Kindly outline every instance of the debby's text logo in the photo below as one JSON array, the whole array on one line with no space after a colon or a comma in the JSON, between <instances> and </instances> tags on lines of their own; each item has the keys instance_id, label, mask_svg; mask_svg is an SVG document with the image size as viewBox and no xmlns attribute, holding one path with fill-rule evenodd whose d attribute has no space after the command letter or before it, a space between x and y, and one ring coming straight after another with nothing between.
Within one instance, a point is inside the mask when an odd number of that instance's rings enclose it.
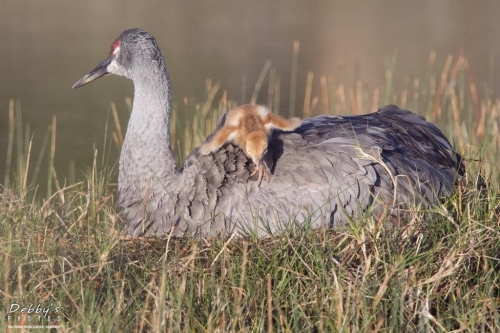
<instances>
[{"instance_id":1,"label":"debby's text logo","mask_svg":"<svg viewBox=\"0 0 500 333\"><path fill-rule=\"evenodd\" d=\"M21 323L25 324L34 323L61 322L62 318L60 310L60 306L54 306L52 302L49 306L47 306L40 303L38 304L25 304L11 303L8 311L7 318L6 317L8 323Z\"/></svg>"}]
</instances>

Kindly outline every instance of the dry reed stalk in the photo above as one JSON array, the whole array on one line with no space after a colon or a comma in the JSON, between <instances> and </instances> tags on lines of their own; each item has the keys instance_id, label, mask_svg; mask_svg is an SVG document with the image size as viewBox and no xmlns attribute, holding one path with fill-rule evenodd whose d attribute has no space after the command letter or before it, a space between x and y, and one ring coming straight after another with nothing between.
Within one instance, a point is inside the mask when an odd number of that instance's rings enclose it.
<instances>
[{"instance_id":1,"label":"dry reed stalk","mask_svg":"<svg viewBox=\"0 0 500 333\"><path fill-rule=\"evenodd\" d=\"M242 77L242 102L243 104L246 103L246 99L247 81L247 77L248 76L244 75Z\"/></svg>"},{"instance_id":2,"label":"dry reed stalk","mask_svg":"<svg viewBox=\"0 0 500 333\"><path fill-rule=\"evenodd\" d=\"M280 321L281 326L284 326L285 327L283 331L286 332L290 332L291 330L289 325L288 322L287 318L283 312L283 311L280 305L279 307L278 305L277 310L279 315Z\"/></svg>"},{"instance_id":3,"label":"dry reed stalk","mask_svg":"<svg viewBox=\"0 0 500 333\"><path fill-rule=\"evenodd\" d=\"M184 109L185 113L185 114L189 114L189 99L186 97L183 98L183 103L185 110Z\"/></svg>"},{"instance_id":4,"label":"dry reed stalk","mask_svg":"<svg viewBox=\"0 0 500 333\"><path fill-rule=\"evenodd\" d=\"M189 153L190 148L192 144L192 140L191 142L192 136L190 136L190 125L188 121L185 122L184 131L184 156L187 156Z\"/></svg>"},{"instance_id":5,"label":"dry reed stalk","mask_svg":"<svg viewBox=\"0 0 500 333\"><path fill-rule=\"evenodd\" d=\"M130 114L132 110L132 101L130 97L126 97L125 100L125 102L129 111Z\"/></svg>"},{"instance_id":6,"label":"dry reed stalk","mask_svg":"<svg viewBox=\"0 0 500 333\"><path fill-rule=\"evenodd\" d=\"M319 97L318 96L314 96L312 99L310 109L310 116L312 116L314 112L314 110L319 100Z\"/></svg>"},{"instance_id":7,"label":"dry reed stalk","mask_svg":"<svg viewBox=\"0 0 500 333\"><path fill-rule=\"evenodd\" d=\"M22 188L25 192L27 189L27 183L28 173L30 161L32 144L33 140L33 135L32 138L27 142L29 142L27 151L26 156L25 166L24 169L24 173L22 176ZM29 134L29 130L27 130L26 132L27 136Z\"/></svg>"},{"instance_id":8,"label":"dry reed stalk","mask_svg":"<svg viewBox=\"0 0 500 333\"><path fill-rule=\"evenodd\" d=\"M273 111L277 113L279 113L280 101L280 76L276 74L275 76L275 80L274 85L275 85L274 90L274 96Z\"/></svg>"},{"instance_id":9,"label":"dry reed stalk","mask_svg":"<svg viewBox=\"0 0 500 333\"><path fill-rule=\"evenodd\" d=\"M453 56L452 54L449 54L446 61L445 66L441 75L441 79L436 96L434 102L432 114L433 115L433 119L437 119L441 114L441 103L443 95L445 90L447 79L448 74L452 64Z\"/></svg>"},{"instance_id":10,"label":"dry reed stalk","mask_svg":"<svg viewBox=\"0 0 500 333\"><path fill-rule=\"evenodd\" d=\"M8 144L7 153L6 168L4 180L4 187L7 188L9 187L9 178L11 164L13 144L14 138L14 133L15 129L14 122L14 100L10 98L9 103L9 115Z\"/></svg>"},{"instance_id":11,"label":"dry reed stalk","mask_svg":"<svg viewBox=\"0 0 500 333\"><path fill-rule=\"evenodd\" d=\"M438 271L432 276L421 282L422 285L429 284L433 284L437 287L439 284L444 278L455 274L457 270L460 266L462 262L465 258L464 256L460 255L456 249L450 249L450 251L443 260L442 264L439 267Z\"/></svg>"},{"instance_id":12,"label":"dry reed stalk","mask_svg":"<svg viewBox=\"0 0 500 333\"><path fill-rule=\"evenodd\" d=\"M320 332L324 332L324 313L321 309L320 312L319 316L318 331Z\"/></svg>"},{"instance_id":13,"label":"dry reed stalk","mask_svg":"<svg viewBox=\"0 0 500 333\"><path fill-rule=\"evenodd\" d=\"M459 107L462 111L464 109L465 105L465 91L462 89L460 89L459 92Z\"/></svg>"},{"instance_id":14,"label":"dry reed stalk","mask_svg":"<svg viewBox=\"0 0 500 333\"><path fill-rule=\"evenodd\" d=\"M209 134L213 131L212 130L211 126L212 122L211 118L207 117L206 119L205 117L205 126L204 124L205 129L205 133Z\"/></svg>"},{"instance_id":15,"label":"dry reed stalk","mask_svg":"<svg viewBox=\"0 0 500 333\"><path fill-rule=\"evenodd\" d=\"M223 252L221 268L221 284L224 285L224 282L227 275L227 257L228 249L225 247L224 246Z\"/></svg>"},{"instance_id":16,"label":"dry reed stalk","mask_svg":"<svg viewBox=\"0 0 500 333\"><path fill-rule=\"evenodd\" d=\"M163 332L164 330L163 325L163 321L169 319L169 331L173 331L173 316L170 312L170 318L164 313L166 312L165 305L165 296L167 285L167 281L168 277L166 273L166 267L164 262L163 265L160 278L160 287L156 294L154 298L155 300L154 304L157 311L152 310L153 317L153 321L152 325L155 332Z\"/></svg>"},{"instance_id":17,"label":"dry reed stalk","mask_svg":"<svg viewBox=\"0 0 500 333\"><path fill-rule=\"evenodd\" d=\"M119 141L118 136L116 132L114 130L112 133L112 137L115 144L118 149L121 147L120 143L120 139Z\"/></svg>"},{"instance_id":18,"label":"dry reed stalk","mask_svg":"<svg viewBox=\"0 0 500 333\"><path fill-rule=\"evenodd\" d=\"M273 325L272 314L273 310L272 299L272 284L271 275L267 273L266 277L267 283L267 315L268 333L272 333L273 331Z\"/></svg>"},{"instance_id":19,"label":"dry reed stalk","mask_svg":"<svg viewBox=\"0 0 500 333\"><path fill-rule=\"evenodd\" d=\"M475 81L471 72L467 58L464 57L464 66L467 80L469 84L469 88L474 107L475 114L479 113L479 102Z\"/></svg>"},{"instance_id":20,"label":"dry reed stalk","mask_svg":"<svg viewBox=\"0 0 500 333\"><path fill-rule=\"evenodd\" d=\"M9 288L9 281L12 281L9 277L10 269L11 258L9 254L10 252L11 254L12 240L12 231L9 232L8 242L4 245L1 247L5 250L4 255L4 286L3 290L4 296L4 300L5 304L7 302L7 298L11 298L12 296L10 295Z\"/></svg>"},{"instance_id":21,"label":"dry reed stalk","mask_svg":"<svg viewBox=\"0 0 500 333\"><path fill-rule=\"evenodd\" d=\"M250 102L250 104L255 105L261 88L268 71L271 67L271 63L272 64L270 60L267 60L259 76L254 88Z\"/></svg>"},{"instance_id":22,"label":"dry reed stalk","mask_svg":"<svg viewBox=\"0 0 500 333\"><path fill-rule=\"evenodd\" d=\"M413 87L414 91L413 96L413 102L416 103L418 99L419 95L419 79L417 78L415 79L414 80Z\"/></svg>"},{"instance_id":23,"label":"dry reed stalk","mask_svg":"<svg viewBox=\"0 0 500 333\"><path fill-rule=\"evenodd\" d=\"M462 197L463 189L463 181L462 179L458 179L457 187L458 199L458 210L459 216L462 216L463 212L463 195Z\"/></svg>"},{"instance_id":24,"label":"dry reed stalk","mask_svg":"<svg viewBox=\"0 0 500 333\"><path fill-rule=\"evenodd\" d=\"M460 70L464 67L465 58L463 54L463 50L460 50L459 55L451 71L450 78L450 82L456 82L456 80ZM460 92L460 99L459 108L462 109L464 104L463 99L464 99L463 94L463 92Z\"/></svg>"},{"instance_id":25,"label":"dry reed stalk","mask_svg":"<svg viewBox=\"0 0 500 333\"><path fill-rule=\"evenodd\" d=\"M213 112L212 114L211 125L211 131L210 133L214 131L215 131L217 124L218 117L217 112ZM207 135L209 134L207 133L206 133Z\"/></svg>"},{"instance_id":26,"label":"dry reed stalk","mask_svg":"<svg viewBox=\"0 0 500 333\"><path fill-rule=\"evenodd\" d=\"M311 96L312 88L313 76L314 76L313 72L308 72L307 77L305 93L304 102L303 114L303 118L309 118L310 116L310 110Z\"/></svg>"},{"instance_id":27,"label":"dry reed stalk","mask_svg":"<svg viewBox=\"0 0 500 333\"><path fill-rule=\"evenodd\" d=\"M450 81L454 82L453 81L457 79L458 74L464 63L465 58L463 54L463 50L462 49L459 53L457 60L456 60L450 73Z\"/></svg>"},{"instance_id":28,"label":"dry reed stalk","mask_svg":"<svg viewBox=\"0 0 500 333\"><path fill-rule=\"evenodd\" d=\"M243 243L243 258L241 266L241 274L240 281L238 298L238 302L242 301L241 300L243 287L244 287L244 281L246 273L246 269L248 258L248 245L249 245L248 241L244 240Z\"/></svg>"},{"instance_id":29,"label":"dry reed stalk","mask_svg":"<svg viewBox=\"0 0 500 333\"><path fill-rule=\"evenodd\" d=\"M52 168L52 173L54 181L56 188L57 191L55 192L57 193L62 204L66 203L65 202L64 192L59 183L57 175L55 168Z\"/></svg>"},{"instance_id":30,"label":"dry reed stalk","mask_svg":"<svg viewBox=\"0 0 500 333\"><path fill-rule=\"evenodd\" d=\"M23 277L22 264L21 264L18 266L17 275L18 289L19 299L23 299Z\"/></svg>"},{"instance_id":31,"label":"dry reed stalk","mask_svg":"<svg viewBox=\"0 0 500 333\"><path fill-rule=\"evenodd\" d=\"M29 145L32 140L29 135L30 133L30 123L25 124L25 130L23 143L24 149L22 150L23 152L23 158L24 164L22 167L23 172L24 173L20 174L21 179L26 175L27 178L28 169L25 167L30 165L27 162L30 156L29 153ZM22 182L21 180L21 184L22 186Z\"/></svg>"},{"instance_id":32,"label":"dry reed stalk","mask_svg":"<svg viewBox=\"0 0 500 333\"><path fill-rule=\"evenodd\" d=\"M380 318L375 326L375 328L370 332L375 333L379 332L382 327L382 326L385 322L385 318L383 317L381 318Z\"/></svg>"},{"instance_id":33,"label":"dry reed stalk","mask_svg":"<svg viewBox=\"0 0 500 333\"><path fill-rule=\"evenodd\" d=\"M346 104L345 87L343 84L339 84L338 88L336 90L335 94L338 98L340 101L340 103L337 103L336 106L336 113L339 114L344 111L346 110Z\"/></svg>"},{"instance_id":34,"label":"dry reed stalk","mask_svg":"<svg viewBox=\"0 0 500 333\"><path fill-rule=\"evenodd\" d=\"M323 112L325 114L329 113L329 100L328 93L326 76L325 75L321 75L320 77L321 93L322 102Z\"/></svg>"},{"instance_id":35,"label":"dry reed stalk","mask_svg":"<svg viewBox=\"0 0 500 333\"><path fill-rule=\"evenodd\" d=\"M290 98L290 103L289 116L291 117L295 116L295 105L296 93L297 77L298 57L300 45L299 41L294 41L293 47L292 62L291 75Z\"/></svg>"},{"instance_id":36,"label":"dry reed stalk","mask_svg":"<svg viewBox=\"0 0 500 333\"><path fill-rule=\"evenodd\" d=\"M183 159L181 157L181 153L182 153L179 139L176 140L177 144L177 149L179 157L179 160Z\"/></svg>"},{"instance_id":37,"label":"dry reed stalk","mask_svg":"<svg viewBox=\"0 0 500 333\"><path fill-rule=\"evenodd\" d=\"M485 124L486 112L487 108L486 105L483 100L483 102L481 102L481 113L479 122L478 127L476 132L476 136L481 140L484 138L485 132Z\"/></svg>"},{"instance_id":38,"label":"dry reed stalk","mask_svg":"<svg viewBox=\"0 0 500 333\"><path fill-rule=\"evenodd\" d=\"M232 330L235 331L236 327L236 324L240 323L241 319L241 301L243 293L244 287L244 282L246 275L246 269L248 258L248 241L244 241L243 244L243 258L241 266L241 273L239 286L235 304L235 313L237 317L233 320L232 326Z\"/></svg>"},{"instance_id":39,"label":"dry reed stalk","mask_svg":"<svg viewBox=\"0 0 500 333\"><path fill-rule=\"evenodd\" d=\"M356 80L356 104L357 110L360 114L363 113L363 104L362 91L362 87L361 80L357 79L359 80Z\"/></svg>"},{"instance_id":40,"label":"dry reed stalk","mask_svg":"<svg viewBox=\"0 0 500 333\"><path fill-rule=\"evenodd\" d=\"M351 114L357 115L358 113L356 102L355 93L353 88L349 89L350 104L351 110Z\"/></svg>"},{"instance_id":41,"label":"dry reed stalk","mask_svg":"<svg viewBox=\"0 0 500 333\"><path fill-rule=\"evenodd\" d=\"M464 63L467 76L469 83L471 95L473 101L477 106L478 102L478 96L476 87L474 79L473 79L467 59L465 59Z\"/></svg>"},{"instance_id":42,"label":"dry reed stalk","mask_svg":"<svg viewBox=\"0 0 500 333\"><path fill-rule=\"evenodd\" d=\"M429 54L428 62L429 66L430 69L433 65L435 61L436 57L436 51L432 50L431 50Z\"/></svg>"},{"instance_id":43,"label":"dry reed stalk","mask_svg":"<svg viewBox=\"0 0 500 333\"><path fill-rule=\"evenodd\" d=\"M227 108L228 103L227 96L227 90L223 90L223 93L220 101L222 110L226 110Z\"/></svg>"},{"instance_id":44,"label":"dry reed stalk","mask_svg":"<svg viewBox=\"0 0 500 333\"><path fill-rule=\"evenodd\" d=\"M51 147L49 159L48 181L47 194L47 198L50 198L52 194L52 175L53 163L55 155L56 139L56 129L57 131L56 122L56 117L54 114L52 118L52 123L50 128L51 134Z\"/></svg>"},{"instance_id":45,"label":"dry reed stalk","mask_svg":"<svg viewBox=\"0 0 500 333\"><path fill-rule=\"evenodd\" d=\"M206 93L205 98L206 98L212 89L212 80L209 78L207 78L205 84L205 95Z\"/></svg>"},{"instance_id":46,"label":"dry reed stalk","mask_svg":"<svg viewBox=\"0 0 500 333\"><path fill-rule=\"evenodd\" d=\"M458 107L457 98L454 90L450 88L450 90L452 113L453 118L459 142L460 151L463 155L465 152L465 143L464 141L462 129L460 123L460 115Z\"/></svg>"},{"instance_id":47,"label":"dry reed stalk","mask_svg":"<svg viewBox=\"0 0 500 333\"><path fill-rule=\"evenodd\" d=\"M338 104L336 100L336 92L333 75L328 75L327 78L327 83L329 102L329 114L334 114Z\"/></svg>"},{"instance_id":48,"label":"dry reed stalk","mask_svg":"<svg viewBox=\"0 0 500 333\"><path fill-rule=\"evenodd\" d=\"M278 110L273 110L274 94L274 90L275 86L274 82L275 78L275 73L276 71L274 67L271 67L269 74L268 94L267 107L272 111L278 112Z\"/></svg>"},{"instance_id":49,"label":"dry reed stalk","mask_svg":"<svg viewBox=\"0 0 500 333\"><path fill-rule=\"evenodd\" d=\"M120 148L123 144L124 138L120 124L118 115L115 103L112 102L111 105L111 109L113 116L115 126L120 146L119 146Z\"/></svg>"},{"instance_id":50,"label":"dry reed stalk","mask_svg":"<svg viewBox=\"0 0 500 333\"><path fill-rule=\"evenodd\" d=\"M144 327L146 320L146 316L148 311L151 292L147 292L146 295L143 308L140 319L139 327L138 332L142 332L144 331ZM156 278L156 274L154 273L153 272L151 280L148 287L152 286L153 285Z\"/></svg>"},{"instance_id":51,"label":"dry reed stalk","mask_svg":"<svg viewBox=\"0 0 500 333\"><path fill-rule=\"evenodd\" d=\"M340 332L342 327L342 324L344 316L344 306L343 308L344 301L343 297L344 293L342 286L339 282L335 270L332 270L333 280L335 291L335 295L336 317L336 327L338 332Z\"/></svg>"},{"instance_id":52,"label":"dry reed stalk","mask_svg":"<svg viewBox=\"0 0 500 333\"><path fill-rule=\"evenodd\" d=\"M193 119L192 128L192 143L195 147L200 145L199 138L198 127L199 119L198 112L196 112ZM197 111L199 110L199 104L198 104L194 106ZM187 149L190 150L192 149Z\"/></svg>"},{"instance_id":53,"label":"dry reed stalk","mask_svg":"<svg viewBox=\"0 0 500 333\"><path fill-rule=\"evenodd\" d=\"M380 285L376 295L375 295L372 306L373 310L375 310L375 309L385 293L388 287L388 284L395 270L391 271L393 272L387 273L386 274L386 275L381 285Z\"/></svg>"},{"instance_id":54,"label":"dry reed stalk","mask_svg":"<svg viewBox=\"0 0 500 333\"><path fill-rule=\"evenodd\" d=\"M41 233L37 233L36 235L37 251L38 253L42 253L43 249L44 242L43 244L42 240L42 236Z\"/></svg>"},{"instance_id":55,"label":"dry reed stalk","mask_svg":"<svg viewBox=\"0 0 500 333\"><path fill-rule=\"evenodd\" d=\"M16 115L15 119L16 121L16 131L15 129L16 134L17 166L17 176L21 176L23 174L23 170L22 170L24 165L23 160L24 155L23 152L23 145L22 126L21 111L19 105L19 101L18 103L14 103L14 107Z\"/></svg>"},{"instance_id":56,"label":"dry reed stalk","mask_svg":"<svg viewBox=\"0 0 500 333\"><path fill-rule=\"evenodd\" d=\"M498 127L498 112L500 109L500 100L496 99L495 107L491 109L489 118L491 119L493 124L493 127L492 134L493 132L496 140L496 144L495 151L497 151L500 147L500 134L499 136L500 131Z\"/></svg>"},{"instance_id":57,"label":"dry reed stalk","mask_svg":"<svg viewBox=\"0 0 500 333\"><path fill-rule=\"evenodd\" d=\"M89 185L90 201L90 216L94 217L95 216L96 206L97 202L96 201L97 196L96 193L96 187L95 187L98 170L97 167L97 161L98 151L96 148L94 151L94 156L91 174L91 180ZM143 233L144 231L144 217L142 222L143 226ZM147 207L147 202L143 204Z\"/></svg>"},{"instance_id":58,"label":"dry reed stalk","mask_svg":"<svg viewBox=\"0 0 500 333\"><path fill-rule=\"evenodd\" d=\"M379 106L380 92L379 88L374 88L373 94L372 109L371 108L372 112L373 112L377 111Z\"/></svg>"},{"instance_id":59,"label":"dry reed stalk","mask_svg":"<svg viewBox=\"0 0 500 333\"><path fill-rule=\"evenodd\" d=\"M436 93L436 79L435 75L431 74L429 76L429 96L427 100L426 111L426 117L428 118L432 117L433 98L434 100Z\"/></svg>"},{"instance_id":60,"label":"dry reed stalk","mask_svg":"<svg viewBox=\"0 0 500 333\"><path fill-rule=\"evenodd\" d=\"M406 108L407 104L407 98L409 93L408 89L404 89L401 93L401 104L400 102L401 108Z\"/></svg>"},{"instance_id":61,"label":"dry reed stalk","mask_svg":"<svg viewBox=\"0 0 500 333\"><path fill-rule=\"evenodd\" d=\"M203 117L206 117L210 109L210 107L214 98L220 87L220 83L216 83L210 90L206 101L205 102L204 106L202 111Z\"/></svg>"}]
</instances>

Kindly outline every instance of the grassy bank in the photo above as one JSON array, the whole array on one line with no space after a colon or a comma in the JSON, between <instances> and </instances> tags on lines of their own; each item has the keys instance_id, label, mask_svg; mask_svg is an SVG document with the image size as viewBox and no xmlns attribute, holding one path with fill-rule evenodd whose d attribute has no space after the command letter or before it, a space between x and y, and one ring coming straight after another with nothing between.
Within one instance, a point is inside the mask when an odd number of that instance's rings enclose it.
<instances>
[{"instance_id":1,"label":"grassy bank","mask_svg":"<svg viewBox=\"0 0 500 333\"><path fill-rule=\"evenodd\" d=\"M499 185L496 180L497 154L500 138L498 132L499 102L489 94L479 97L465 56L447 57L442 66L435 65L437 55L430 53L429 72L396 89L393 85L396 56L386 58L386 85L370 88L361 78L350 88L332 76L307 76L304 105L288 111L305 117L319 113L342 114L369 112L386 103L395 103L423 114L439 125L469 159L467 177L458 192L428 213L416 209L407 226L396 230L381 229L383 222L367 217L350 226L334 230L294 230L266 239L130 239L121 233L121 224L115 208L116 165L107 159L108 143L96 155L92 167L72 179L60 180L52 166L55 151L56 119L52 122L42 156L31 152L29 129L23 127L12 103L10 114L8 170L0 198L0 296L4 305L0 310L0 327L21 324L10 311L14 303L29 308L30 304L47 308L51 318L38 319L39 313L31 316L35 323L61 325L60 331L124 332L233 331L267 332L436 331L494 331L500 329L499 300L500 266ZM221 111L235 105L217 84L207 81L206 95L201 103L189 98L175 106L172 124L175 151L180 161L211 132ZM275 112L280 109L280 78L269 62L264 68L249 101L264 100ZM110 141L119 146L123 137L117 119L109 128ZM50 172L43 176L34 172L41 163L48 163ZM35 194L36 183L47 183L47 193ZM23 324L29 324L27 315L18 314Z\"/></svg>"}]
</instances>

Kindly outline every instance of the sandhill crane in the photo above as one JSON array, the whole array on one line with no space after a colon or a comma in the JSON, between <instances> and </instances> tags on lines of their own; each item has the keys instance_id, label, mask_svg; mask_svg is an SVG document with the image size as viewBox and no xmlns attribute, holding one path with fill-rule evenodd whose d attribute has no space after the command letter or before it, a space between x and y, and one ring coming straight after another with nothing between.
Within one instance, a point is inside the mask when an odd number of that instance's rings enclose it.
<instances>
[{"instance_id":1,"label":"sandhill crane","mask_svg":"<svg viewBox=\"0 0 500 333\"><path fill-rule=\"evenodd\" d=\"M272 174L271 181L263 183L259 189L257 182L248 180L252 170L252 162L240 149L230 144L207 156L202 156L197 148L188 156L181 169L177 169L169 132L171 106L169 77L162 54L154 38L148 32L138 29L131 29L123 32L112 45L109 57L73 85L77 88L107 74L121 75L133 80L135 89L133 107L120 157L118 201L127 234L134 236L159 236L171 233L177 236L187 234L208 236L223 233L252 233L261 236L278 232L286 225L308 223L314 228L341 225L368 212L376 217L386 211L393 216L400 216L404 209L415 204L427 205L450 193L464 172L462 159L439 129L420 116L392 105L386 106L373 113L359 116L319 116L303 120L301 126L290 132L273 131L263 162ZM222 117L218 128L225 122Z\"/></svg>"}]
</instances>

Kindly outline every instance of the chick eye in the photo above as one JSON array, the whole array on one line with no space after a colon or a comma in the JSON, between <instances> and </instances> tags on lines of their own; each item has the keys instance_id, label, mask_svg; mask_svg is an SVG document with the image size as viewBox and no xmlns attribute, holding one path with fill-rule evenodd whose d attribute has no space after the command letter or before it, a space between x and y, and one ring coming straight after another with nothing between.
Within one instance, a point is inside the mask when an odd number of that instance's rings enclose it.
<instances>
[{"instance_id":1,"label":"chick eye","mask_svg":"<svg viewBox=\"0 0 500 333\"><path fill-rule=\"evenodd\" d=\"M247 148L247 152L250 153L251 152L249 148Z\"/></svg>"}]
</instances>

